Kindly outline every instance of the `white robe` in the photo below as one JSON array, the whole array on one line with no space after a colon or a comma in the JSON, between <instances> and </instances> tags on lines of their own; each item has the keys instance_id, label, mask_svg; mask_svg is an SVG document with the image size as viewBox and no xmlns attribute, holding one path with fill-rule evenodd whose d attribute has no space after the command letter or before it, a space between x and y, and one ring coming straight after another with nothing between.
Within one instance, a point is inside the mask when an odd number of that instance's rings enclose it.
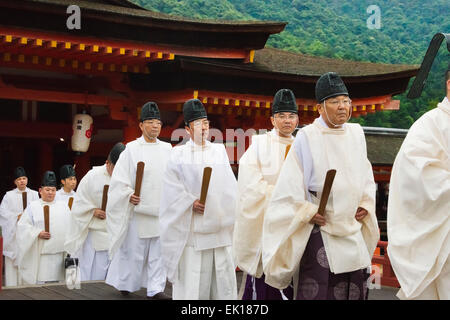
<instances>
[{"instance_id":1,"label":"white robe","mask_svg":"<svg viewBox=\"0 0 450 320\"><path fill-rule=\"evenodd\" d=\"M173 300L236 300L237 296L237 291L234 264L232 260L231 247L227 246L216 248L201 250L195 250L193 243L188 242L179 261L177 280L173 282L172 296Z\"/></svg>"},{"instance_id":2,"label":"white robe","mask_svg":"<svg viewBox=\"0 0 450 320\"><path fill-rule=\"evenodd\" d=\"M166 275L162 260L160 248L160 237L144 238L139 238L138 231L138 223L135 214L131 219L128 225L128 231L124 240L121 246L114 256L110 264L105 282L118 290L132 292L139 290L143 287L147 289L147 296L151 297L156 294L164 291L166 284Z\"/></svg>"},{"instance_id":3,"label":"white robe","mask_svg":"<svg viewBox=\"0 0 450 320\"><path fill-rule=\"evenodd\" d=\"M110 238L110 243L109 254L111 259L124 240L130 219L135 215L138 222L138 228L139 238L149 238L159 236L159 209L162 179L172 146L168 143L159 140L155 143L147 143L143 136L127 144L125 149L121 154L115 166L112 177L108 194L107 213L107 227ZM133 193L134 195L137 163L141 161L145 162L144 172L140 196L140 203L136 206L130 203L130 198Z\"/></svg>"},{"instance_id":4,"label":"white robe","mask_svg":"<svg viewBox=\"0 0 450 320\"><path fill-rule=\"evenodd\" d=\"M406 299L418 298L438 281L445 281L440 277L446 277L446 288L435 295L435 299L450 299L450 276L449 271L450 235L450 103L447 98L434 109L426 113L412 125L398 153L394 163L391 176L387 218L388 246L388 252L391 263L397 278L401 286L399 297ZM421 298L427 299L426 294Z\"/></svg>"},{"instance_id":5,"label":"white robe","mask_svg":"<svg viewBox=\"0 0 450 320\"><path fill-rule=\"evenodd\" d=\"M239 161L238 188L238 194L239 194L236 220L234 228L233 241L233 256L238 268L253 276L260 278L263 272L261 259L262 245L262 233L264 216L276 182L284 160L287 146L292 144L294 140L292 136L287 138L281 137L273 130L265 135L253 135L251 144Z\"/></svg>"},{"instance_id":6,"label":"white robe","mask_svg":"<svg viewBox=\"0 0 450 320\"><path fill-rule=\"evenodd\" d=\"M65 192L63 188L61 188L56 192L55 201L61 201L68 205L69 203L69 199L72 198L70 197L75 198L76 192L73 190L72 190L68 193Z\"/></svg>"},{"instance_id":7,"label":"white robe","mask_svg":"<svg viewBox=\"0 0 450 320\"><path fill-rule=\"evenodd\" d=\"M93 167L80 181L74 200L71 212L70 226L65 245L65 250L72 256L80 258L81 281L92 280L104 280L106 276L106 270L109 263L108 258L107 251L109 247L109 239L106 228L106 219L99 219L93 215L94 210L101 208L104 185L109 185L111 177L107 171L106 165ZM93 272L93 270L100 270L103 272ZM86 241L89 234L89 242Z\"/></svg>"},{"instance_id":8,"label":"white robe","mask_svg":"<svg viewBox=\"0 0 450 320\"><path fill-rule=\"evenodd\" d=\"M320 228L331 272L336 274L354 271L370 266L373 253L379 238L379 233L375 211L375 186L372 169L366 153L366 145L363 130L359 125L347 123L338 129L329 129L319 117L310 125L303 128L297 135L293 145L294 152L289 152L281 171L265 216L263 231L263 249L262 258L266 284L282 289L288 286L294 273L298 267L314 225L308 222L317 212L327 169L336 169L337 171L325 212L326 225ZM357 207L364 207L369 214L359 223L355 218ZM317 192L317 197L313 196L310 191ZM305 157L310 159L302 162Z\"/></svg>"},{"instance_id":9,"label":"white robe","mask_svg":"<svg viewBox=\"0 0 450 320\"><path fill-rule=\"evenodd\" d=\"M69 208L62 202L57 201L49 202L45 202L40 199L30 203L18 223L17 228L17 235L18 253L17 260L19 268L24 284L35 284L39 282L54 281L59 281L64 280L64 243L69 223L70 213ZM44 205L49 205L49 230L51 238L47 240L38 238L39 233L44 230L44 215L43 211Z\"/></svg>"},{"instance_id":10,"label":"white robe","mask_svg":"<svg viewBox=\"0 0 450 320\"><path fill-rule=\"evenodd\" d=\"M174 292L173 296L179 299L198 299L204 290L200 287L210 285L211 277L201 283L201 278L191 279L196 282L181 287L176 283L195 270L218 276L220 272L220 283L228 282L227 290L220 296L209 295L204 299L227 297L227 299L235 299L237 295L234 267L231 256L231 250L220 249L222 262L221 269L212 269L214 265L199 267L198 263L209 249L214 249L231 246L236 207L237 183L230 166L227 154L222 144L214 144L207 141L204 147L199 146L190 141L182 146L178 146L173 149L165 172L160 214L161 248L168 279L174 286L175 291L179 288L183 290L195 285L195 296L188 297L188 291L181 292ZM205 205L204 214L193 213L192 209L194 201L200 198L203 170L207 166L212 168L212 173ZM192 256L193 251L202 254L194 259L195 263L187 263L181 259L182 255L187 258Z\"/></svg>"},{"instance_id":11,"label":"white robe","mask_svg":"<svg viewBox=\"0 0 450 320\"><path fill-rule=\"evenodd\" d=\"M159 247L159 212L162 178L172 148L171 144L158 140L154 143L147 143L142 135L141 137L127 144L125 149L120 155L113 172L110 183L106 212L107 216L107 229L109 237L109 255L111 262L105 282L120 290L135 291L147 286L147 293L150 297L163 290L166 282L166 277L162 265ZM129 202L132 193L134 195L137 165L141 160L145 163L144 172L140 196L140 203L135 206Z\"/></svg>"},{"instance_id":12,"label":"white robe","mask_svg":"<svg viewBox=\"0 0 450 320\"><path fill-rule=\"evenodd\" d=\"M20 285L20 274L19 276L16 260L17 254L16 231L18 215L23 214L23 206L22 193L24 193L17 188L6 193L0 205L0 224L2 228L3 246L3 254L5 257L5 286L15 286ZM40 199L39 198L38 192L28 188L23 192L27 192L27 207L32 201Z\"/></svg>"}]
</instances>

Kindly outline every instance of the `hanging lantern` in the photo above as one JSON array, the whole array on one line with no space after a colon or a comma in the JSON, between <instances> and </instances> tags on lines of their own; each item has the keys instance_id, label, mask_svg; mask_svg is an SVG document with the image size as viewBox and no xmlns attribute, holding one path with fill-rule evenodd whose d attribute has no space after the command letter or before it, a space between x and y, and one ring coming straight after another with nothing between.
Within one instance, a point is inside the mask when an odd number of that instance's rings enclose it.
<instances>
[{"instance_id":1,"label":"hanging lantern","mask_svg":"<svg viewBox=\"0 0 450 320\"><path fill-rule=\"evenodd\" d=\"M72 132L73 130L71 141L72 150L76 152L87 152L89 147L92 134L93 130L93 118L84 112L81 114L76 114L73 121Z\"/></svg>"}]
</instances>

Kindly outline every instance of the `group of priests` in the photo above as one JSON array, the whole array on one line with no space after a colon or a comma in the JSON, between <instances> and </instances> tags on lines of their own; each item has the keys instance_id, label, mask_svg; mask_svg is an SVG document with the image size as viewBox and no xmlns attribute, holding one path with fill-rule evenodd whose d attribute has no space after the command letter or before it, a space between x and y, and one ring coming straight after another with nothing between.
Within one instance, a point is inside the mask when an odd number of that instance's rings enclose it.
<instances>
[{"instance_id":1,"label":"group of priests","mask_svg":"<svg viewBox=\"0 0 450 320\"><path fill-rule=\"evenodd\" d=\"M62 187L58 192L55 172L46 171L38 192L28 189L26 173L21 166L14 171L16 188L5 195L1 204L0 221L3 230L6 286L37 284L64 280L64 260L67 255L78 258L81 280L103 280L125 295L146 287L148 298L157 300L180 299L260 300L323 299L329 300L368 299L368 285L372 256L379 240L379 230L375 211L376 185L367 153L364 132L359 124L350 123L352 104L347 87L338 74L328 71L317 80L315 92L319 117L298 131L298 105L291 89L280 89L273 98L271 121L274 128L267 133L253 136L251 144L240 160L237 180L232 170L224 145L208 141L210 123L205 107L199 99L187 100L183 106L184 125L189 138L187 142L175 147L158 139L163 124L158 106L155 102L147 102L141 109L139 127L143 135L127 144L117 143L111 150L104 165L92 168L81 180L75 194L76 174L71 165L61 168L60 177ZM450 203L450 80L447 71L445 99L435 109L425 114L411 129L398 155L393 169L388 216L389 255L401 287L398 296L403 299L450 299L450 275L449 257ZM239 292L235 272L237 267L244 272ZM172 285L172 298L164 293L167 279Z\"/></svg>"}]
</instances>

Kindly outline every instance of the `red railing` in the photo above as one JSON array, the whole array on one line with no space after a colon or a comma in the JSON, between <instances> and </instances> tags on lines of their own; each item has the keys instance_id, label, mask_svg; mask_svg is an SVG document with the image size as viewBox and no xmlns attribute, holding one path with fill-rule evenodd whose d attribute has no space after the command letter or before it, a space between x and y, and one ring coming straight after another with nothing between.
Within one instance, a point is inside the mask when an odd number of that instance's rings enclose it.
<instances>
[{"instance_id":1,"label":"red railing","mask_svg":"<svg viewBox=\"0 0 450 320\"><path fill-rule=\"evenodd\" d=\"M2 290L2 286L3 270L3 245L2 230L0 226L0 291Z\"/></svg>"},{"instance_id":2,"label":"red railing","mask_svg":"<svg viewBox=\"0 0 450 320\"><path fill-rule=\"evenodd\" d=\"M381 272L381 285L400 288L400 286L390 263L390 260L387 251L388 241L379 241L372 260L372 264L378 266ZM383 251L383 255L381 255L381 248ZM376 272L374 269L372 273Z\"/></svg>"}]
</instances>

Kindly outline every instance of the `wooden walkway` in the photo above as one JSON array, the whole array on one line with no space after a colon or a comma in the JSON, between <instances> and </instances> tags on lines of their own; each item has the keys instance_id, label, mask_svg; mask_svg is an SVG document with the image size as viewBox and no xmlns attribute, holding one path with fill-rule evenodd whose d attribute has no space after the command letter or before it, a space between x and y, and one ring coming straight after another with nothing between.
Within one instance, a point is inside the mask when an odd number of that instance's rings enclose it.
<instances>
[{"instance_id":1,"label":"wooden walkway","mask_svg":"<svg viewBox=\"0 0 450 320\"><path fill-rule=\"evenodd\" d=\"M146 288L133 293L129 293L126 297L113 287L108 285L103 281L87 281L81 283L81 289L68 290L64 284L58 283L52 284L15 287L3 287L0 293L0 300L146 300ZM369 300L398 300L395 296L398 289L382 286L380 290L375 289L369 291ZM172 296L172 289L171 284L167 281L165 292L167 295ZM237 287L241 286L242 272L237 272Z\"/></svg>"},{"instance_id":2,"label":"wooden walkway","mask_svg":"<svg viewBox=\"0 0 450 320\"><path fill-rule=\"evenodd\" d=\"M87 281L81 283L81 289L77 289L69 290L65 285L60 283L22 287L4 287L0 292L0 300L146 300L146 288L133 293L129 293L126 297L113 287L106 284L102 281ZM169 282L164 293L171 295L171 287Z\"/></svg>"}]
</instances>

